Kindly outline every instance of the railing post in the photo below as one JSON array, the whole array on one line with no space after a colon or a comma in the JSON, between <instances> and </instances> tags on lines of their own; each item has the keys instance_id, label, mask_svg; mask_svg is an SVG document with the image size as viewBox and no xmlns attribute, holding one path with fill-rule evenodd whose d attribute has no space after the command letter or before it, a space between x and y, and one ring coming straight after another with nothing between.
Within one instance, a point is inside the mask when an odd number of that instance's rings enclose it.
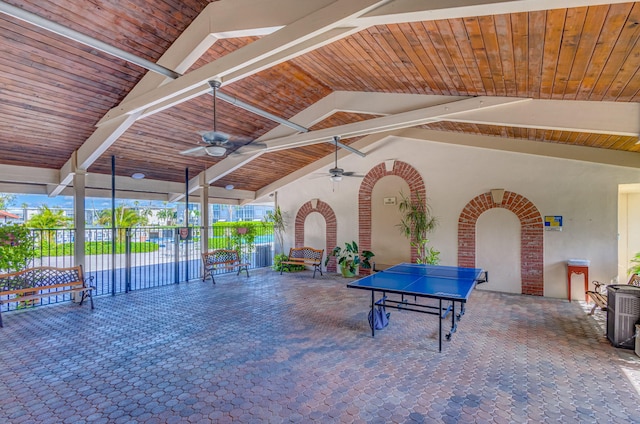
<instances>
[{"instance_id":1,"label":"railing post","mask_svg":"<svg viewBox=\"0 0 640 424\"><path fill-rule=\"evenodd\" d=\"M125 293L128 293L131 289L131 277L132 267L131 254L132 254L131 250L132 232L131 228L127 228L125 231Z\"/></svg>"},{"instance_id":2,"label":"railing post","mask_svg":"<svg viewBox=\"0 0 640 424\"><path fill-rule=\"evenodd\" d=\"M180 239L179 232L179 228L174 229L174 283L177 284L180 282L179 264L180 254L179 250L180 246L179 245Z\"/></svg>"}]
</instances>

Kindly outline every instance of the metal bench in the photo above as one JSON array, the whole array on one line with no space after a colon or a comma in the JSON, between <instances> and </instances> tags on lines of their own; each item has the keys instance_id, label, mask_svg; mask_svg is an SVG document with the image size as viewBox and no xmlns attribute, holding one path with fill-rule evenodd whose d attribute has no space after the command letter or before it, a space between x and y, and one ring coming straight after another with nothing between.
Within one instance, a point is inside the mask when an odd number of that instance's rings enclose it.
<instances>
[{"instance_id":1,"label":"metal bench","mask_svg":"<svg viewBox=\"0 0 640 424\"><path fill-rule=\"evenodd\" d=\"M316 249L309 247L298 247L294 248L291 248L287 260L281 262L282 265L280 275L286 267L289 271L291 265L313 266L314 269L313 278L315 278L316 271L320 272L321 276L323 275L321 266L324 250L322 249Z\"/></svg>"},{"instance_id":2,"label":"metal bench","mask_svg":"<svg viewBox=\"0 0 640 424\"><path fill-rule=\"evenodd\" d=\"M0 274L0 305L10 303L17 303L27 306L33 305L33 301L43 298L68 294L74 295L81 294L80 307L87 296L91 304L91 309L95 309L91 292L96 288L89 286L83 276L82 265L68 268L44 267L35 267L12 273ZM2 317L0 312L0 327L3 327ZM87 280L92 281L93 276Z\"/></svg>"},{"instance_id":3,"label":"metal bench","mask_svg":"<svg viewBox=\"0 0 640 424\"><path fill-rule=\"evenodd\" d=\"M238 276L243 269L249 278L248 269L249 263L241 262L240 257L237 251L228 249L217 249L209 252L202 253L203 269L204 267L203 276L203 281L205 281L208 275L211 277L213 284L215 284L214 271L221 269L237 269L237 274Z\"/></svg>"}]
</instances>

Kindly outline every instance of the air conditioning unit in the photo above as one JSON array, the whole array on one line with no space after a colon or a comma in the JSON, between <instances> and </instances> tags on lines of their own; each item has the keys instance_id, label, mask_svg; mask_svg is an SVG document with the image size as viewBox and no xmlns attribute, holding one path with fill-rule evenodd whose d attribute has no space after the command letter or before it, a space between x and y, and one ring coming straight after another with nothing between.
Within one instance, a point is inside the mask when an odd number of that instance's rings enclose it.
<instances>
[{"instance_id":1,"label":"air conditioning unit","mask_svg":"<svg viewBox=\"0 0 640 424\"><path fill-rule=\"evenodd\" d=\"M607 319L607 337L614 346L623 348L634 349L635 345L635 325L640 322L640 287L625 285L610 285L606 287L608 292Z\"/></svg>"}]
</instances>

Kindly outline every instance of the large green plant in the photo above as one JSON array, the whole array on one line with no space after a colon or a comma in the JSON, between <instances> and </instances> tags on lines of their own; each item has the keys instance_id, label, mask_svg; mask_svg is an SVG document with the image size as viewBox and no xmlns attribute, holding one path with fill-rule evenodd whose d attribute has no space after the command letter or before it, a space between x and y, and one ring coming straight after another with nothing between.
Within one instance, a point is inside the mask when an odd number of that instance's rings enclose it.
<instances>
[{"instance_id":1,"label":"large green plant","mask_svg":"<svg viewBox=\"0 0 640 424\"><path fill-rule=\"evenodd\" d=\"M283 272L281 271L288 272L293 272L303 270L307 268L303 265L296 265L290 264L286 267L283 266L282 262L287 261L289 258L287 254L281 253L274 256L273 261L272 269L276 271Z\"/></svg>"},{"instance_id":2,"label":"large green plant","mask_svg":"<svg viewBox=\"0 0 640 424\"><path fill-rule=\"evenodd\" d=\"M34 238L29 229L22 225L14 224L0 226L0 270L7 272L13 272L21 270L27 267L34 256Z\"/></svg>"},{"instance_id":3,"label":"large green plant","mask_svg":"<svg viewBox=\"0 0 640 424\"><path fill-rule=\"evenodd\" d=\"M631 259L631 264L633 264L628 270L629 273L633 275L634 274L640 275L640 252L639 252L635 254L634 258Z\"/></svg>"},{"instance_id":4,"label":"large green plant","mask_svg":"<svg viewBox=\"0 0 640 424\"><path fill-rule=\"evenodd\" d=\"M401 222L398 226L405 237L409 239L412 246L416 247L417 253L416 263L420 263L437 265L439 262L439 256L440 252L432 247L428 246L429 240L427 235L437 227L437 218L433 216L430 207L426 201L422 199L420 195L416 193L414 198L405 196L403 192L400 192L401 201L398 205L399 210L403 215Z\"/></svg>"},{"instance_id":5,"label":"large green plant","mask_svg":"<svg viewBox=\"0 0 640 424\"><path fill-rule=\"evenodd\" d=\"M339 267L343 270L343 274L347 273L352 275L356 274L358 266L360 266L365 269L370 269L371 267L370 259L375 256L373 252L366 250L359 252L357 242L353 241L350 243L346 241L344 248L336 246L333 250L327 257L325 261L325 266L327 265L331 257L336 257Z\"/></svg>"},{"instance_id":6,"label":"large green plant","mask_svg":"<svg viewBox=\"0 0 640 424\"><path fill-rule=\"evenodd\" d=\"M278 205L273 211L268 211L266 214L263 222L272 224L277 246L277 252L284 253L284 239L286 228L286 222L285 217Z\"/></svg>"}]
</instances>

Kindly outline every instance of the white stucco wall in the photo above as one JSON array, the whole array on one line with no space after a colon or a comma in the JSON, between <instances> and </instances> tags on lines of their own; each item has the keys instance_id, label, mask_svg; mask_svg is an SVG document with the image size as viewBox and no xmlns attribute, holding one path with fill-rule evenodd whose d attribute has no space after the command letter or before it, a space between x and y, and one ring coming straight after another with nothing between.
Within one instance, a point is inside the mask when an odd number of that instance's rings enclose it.
<instances>
[{"instance_id":1,"label":"white stucco wall","mask_svg":"<svg viewBox=\"0 0 640 424\"><path fill-rule=\"evenodd\" d=\"M566 259L581 258L591 260L590 280L597 279L608 281L618 272L618 184L640 183L640 170L636 169L516 153L408 139L389 138L369 148L366 159L351 155L339 161L339 166L349 171L357 171L364 174L373 167L389 159L403 160L413 166L422 175L433 212L441 224L431 236L431 244L441 251L441 263L445 265L457 265L457 225L459 214L467 203L476 196L493 188L500 188L523 195L537 207L541 215L563 215L563 232L544 232L544 296L562 298L567 298ZM315 197L329 204L337 215L338 243L358 239L358 192L361 179L348 177L334 186L328 179L303 178L278 190L279 205L290 217L286 240L287 248L293 245L295 215L302 204ZM582 286L574 281L574 298L583 299Z\"/></svg>"}]
</instances>

